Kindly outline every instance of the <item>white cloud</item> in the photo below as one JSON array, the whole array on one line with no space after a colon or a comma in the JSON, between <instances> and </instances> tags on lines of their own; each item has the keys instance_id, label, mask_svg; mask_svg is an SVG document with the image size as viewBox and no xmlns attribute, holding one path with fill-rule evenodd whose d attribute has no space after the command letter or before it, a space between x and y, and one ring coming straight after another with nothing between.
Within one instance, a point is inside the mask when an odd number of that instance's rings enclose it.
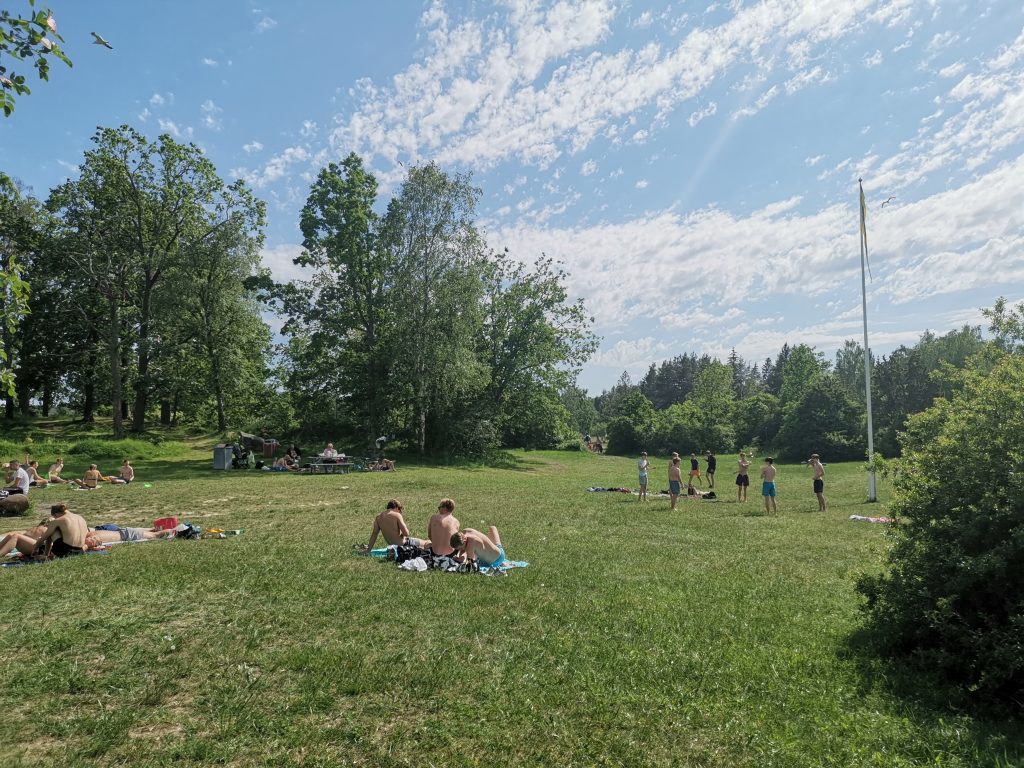
<instances>
[{"instance_id":1,"label":"white cloud","mask_svg":"<svg viewBox=\"0 0 1024 768\"><path fill-rule=\"evenodd\" d=\"M281 153L271 158L264 166L262 170L251 170L244 167L231 169L231 175L244 180L255 188L262 188L286 176L291 166L311 160L312 156L306 147L294 146L286 149Z\"/></svg>"},{"instance_id":2,"label":"white cloud","mask_svg":"<svg viewBox=\"0 0 1024 768\"><path fill-rule=\"evenodd\" d=\"M957 62L955 63L943 68L938 71L939 76L943 78L952 78L957 77L965 70L966 66L963 62Z\"/></svg>"},{"instance_id":3,"label":"white cloud","mask_svg":"<svg viewBox=\"0 0 1024 768\"><path fill-rule=\"evenodd\" d=\"M808 167L812 167L818 164L826 156L822 155L816 155L816 156L805 158L805 163Z\"/></svg>"},{"instance_id":4,"label":"white cloud","mask_svg":"<svg viewBox=\"0 0 1024 768\"><path fill-rule=\"evenodd\" d=\"M242 147L244 151L248 154L252 154L260 151L264 148L263 144L255 140L246 144Z\"/></svg>"},{"instance_id":5,"label":"white cloud","mask_svg":"<svg viewBox=\"0 0 1024 768\"><path fill-rule=\"evenodd\" d=\"M884 57L880 50L876 50L873 54L867 55L861 60L866 68L873 68L878 66L883 63Z\"/></svg>"},{"instance_id":6,"label":"white cloud","mask_svg":"<svg viewBox=\"0 0 1024 768\"><path fill-rule=\"evenodd\" d=\"M303 137L308 138L314 137L317 133L318 127L316 122L309 120L303 120L303 126L300 130L300 133Z\"/></svg>"},{"instance_id":7,"label":"white cloud","mask_svg":"<svg viewBox=\"0 0 1024 768\"><path fill-rule=\"evenodd\" d=\"M644 179L640 179L635 184L635 189L644 189L648 187L649 182Z\"/></svg>"},{"instance_id":8,"label":"white cloud","mask_svg":"<svg viewBox=\"0 0 1024 768\"><path fill-rule=\"evenodd\" d=\"M202 62L205 66L212 67L218 67L219 63L218 61L207 57L203 57Z\"/></svg>"},{"instance_id":9,"label":"white cloud","mask_svg":"<svg viewBox=\"0 0 1024 768\"><path fill-rule=\"evenodd\" d=\"M597 163L591 159L584 162L582 166L580 172L582 176L587 176L591 175L596 172L598 168Z\"/></svg>"},{"instance_id":10,"label":"white cloud","mask_svg":"<svg viewBox=\"0 0 1024 768\"><path fill-rule=\"evenodd\" d=\"M261 252L261 259L263 266L269 269L274 280L278 282L288 282L308 279L312 274L309 268L298 266L293 262L303 251L302 246L297 244L280 244L272 247L265 247Z\"/></svg>"},{"instance_id":11,"label":"white cloud","mask_svg":"<svg viewBox=\"0 0 1024 768\"><path fill-rule=\"evenodd\" d=\"M223 123L221 116L224 110L217 106L210 98L202 103L201 108L203 115L201 120L204 126L213 130L218 131L222 129Z\"/></svg>"},{"instance_id":12,"label":"white cloud","mask_svg":"<svg viewBox=\"0 0 1024 768\"><path fill-rule=\"evenodd\" d=\"M194 133L193 127L187 126L180 126L173 120L162 118L158 118L158 125L161 132L169 134L176 139L191 139Z\"/></svg>"},{"instance_id":13,"label":"white cloud","mask_svg":"<svg viewBox=\"0 0 1024 768\"><path fill-rule=\"evenodd\" d=\"M151 114L148 108L144 108L137 116L140 122L146 122L151 115Z\"/></svg>"},{"instance_id":14,"label":"white cloud","mask_svg":"<svg viewBox=\"0 0 1024 768\"><path fill-rule=\"evenodd\" d=\"M158 93L154 93L150 99L150 105L157 106L161 106L165 104L165 97Z\"/></svg>"},{"instance_id":15,"label":"white cloud","mask_svg":"<svg viewBox=\"0 0 1024 768\"><path fill-rule=\"evenodd\" d=\"M444 165L468 165L482 171L509 157L541 168L551 165L564 153L579 153L596 137L614 132L621 123L650 109L656 110L654 129L667 124L666 118L676 105L700 94L732 69L752 62L759 71L771 71L785 62L770 51L800 42L799 55L805 61L830 54L833 43L871 25L888 24L911 0L852 0L846 3L809 4L779 0L747 6L733 4L731 17L718 24L693 28L670 48L651 42L638 48L600 49L616 11L610 0L563 0L550 7L520 0L487 17L453 22L440 4L431 5L420 19L428 45L424 57L383 85L364 80L351 94L357 107L339 118L330 140L333 152L356 150L366 158L428 157ZM789 78L789 91L830 77L820 68ZM753 114L783 92L779 84L767 90L753 106L737 114ZM633 132L634 140L648 139L651 129Z\"/></svg>"},{"instance_id":16,"label":"white cloud","mask_svg":"<svg viewBox=\"0 0 1024 768\"><path fill-rule=\"evenodd\" d=\"M717 103L713 101L708 104L708 106L692 113L691 114L688 119L688 123L691 127L695 127L700 122L706 118L715 115L717 111Z\"/></svg>"},{"instance_id":17,"label":"white cloud","mask_svg":"<svg viewBox=\"0 0 1024 768\"><path fill-rule=\"evenodd\" d=\"M653 14L649 11L645 11L632 22L632 26L634 27L643 29L649 27L653 22Z\"/></svg>"},{"instance_id":18,"label":"white cloud","mask_svg":"<svg viewBox=\"0 0 1024 768\"><path fill-rule=\"evenodd\" d=\"M263 17L256 23L255 30L258 34L269 30L277 26L277 21L270 17Z\"/></svg>"}]
</instances>

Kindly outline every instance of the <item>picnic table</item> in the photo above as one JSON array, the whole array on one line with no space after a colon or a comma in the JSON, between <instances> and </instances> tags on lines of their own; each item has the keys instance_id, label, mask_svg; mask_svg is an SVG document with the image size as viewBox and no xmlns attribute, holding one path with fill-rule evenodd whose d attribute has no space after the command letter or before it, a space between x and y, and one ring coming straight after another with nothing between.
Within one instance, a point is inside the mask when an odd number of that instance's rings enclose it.
<instances>
[{"instance_id":1,"label":"picnic table","mask_svg":"<svg viewBox=\"0 0 1024 768\"><path fill-rule=\"evenodd\" d=\"M347 458L335 457L325 457L321 455L315 455L309 459L309 469L311 473L316 474L347 473L351 469L353 465Z\"/></svg>"}]
</instances>

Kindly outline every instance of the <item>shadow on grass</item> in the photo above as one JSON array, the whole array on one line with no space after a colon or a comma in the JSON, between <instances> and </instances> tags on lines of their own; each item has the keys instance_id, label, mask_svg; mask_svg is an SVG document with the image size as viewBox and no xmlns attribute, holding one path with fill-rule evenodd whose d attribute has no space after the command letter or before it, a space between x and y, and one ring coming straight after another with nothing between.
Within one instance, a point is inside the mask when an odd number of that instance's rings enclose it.
<instances>
[{"instance_id":1,"label":"shadow on grass","mask_svg":"<svg viewBox=\"0 0 1024 768\"><path fill-rule=\"evenodd\" d=\"M970 743L976 753L977 765L1007 766L1020 765L1024 760L1024 722L1020 719L1024 707L1021 703L1000 705L985 704L970 699L964 691L953 686L939 676L896 657L887 657L879 652L878 643L869 629L862 627L848 636L839 656L854 663L860 676L860 692L863 697L877 691L885 694L891 703L892 714L908 719L923 729L940 730L944 727L955 727L959 734L958 740Z\"/></svg>"}]
</instances>

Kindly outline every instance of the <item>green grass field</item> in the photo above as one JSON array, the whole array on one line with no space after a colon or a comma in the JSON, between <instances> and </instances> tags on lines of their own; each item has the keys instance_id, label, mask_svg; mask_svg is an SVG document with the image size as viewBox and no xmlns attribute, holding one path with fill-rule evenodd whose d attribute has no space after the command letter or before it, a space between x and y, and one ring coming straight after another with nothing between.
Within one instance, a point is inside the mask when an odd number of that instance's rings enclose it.
<instances>
[{"instance_id":1,"label":"green grass field","mask_svg":"<svg viewBox=\"0 0 1024 768\"><path fill-rule=\"evenodd\" d=\"M137 463L138 483L83 493L52 488L33 491L36 519L49 504L65 500L91 523L143 524L170 514L210 527L245 528L244 535L224 540L159 542L115 547L111 553L0 571L4 601L0 654L0 758L4 765L615 766L1010 766L1024 761L1024 733L1018 723L980 720L892 692L885 667L865 657L850 640L860 621L855 578L880 568L886 545L886 526L847 521L850 514L885 514L888 488L881 486L882 504L864 505L865 477L859 465L828 465L829 512L817 514L808 467L780 465L780 514L766 517L756 483L747 504L735 503L734 457L719 457L719 502L639 503L630 494L586 492L589 486L635 486L634 460L577 453L518 453L503 468L400 466L397 473L303 476L256 472L214 472L206 449ZM499 525L509 556L531 564L504 577L409 572L351 553L389 497L402 499L413 534L424 535L428 516L445 496L454 497L463 526ZM653 462L652 491L667 486L664 457ZM22 527L31 520L5 518L3 531Z\"/></svg>"}]
</instances>

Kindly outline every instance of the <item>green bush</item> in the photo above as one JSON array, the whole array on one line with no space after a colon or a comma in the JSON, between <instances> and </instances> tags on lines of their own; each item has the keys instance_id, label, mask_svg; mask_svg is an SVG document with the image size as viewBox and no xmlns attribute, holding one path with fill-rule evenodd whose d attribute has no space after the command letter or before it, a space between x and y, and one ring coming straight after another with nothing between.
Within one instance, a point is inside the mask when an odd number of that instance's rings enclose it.
<instances>
[{"instance_id":1,"label":"green bush","mask_svg":"<svg viewBox=\"0 0 1024 768\"><path fill-rule=\"evenodd\" d=\"M906 658L923 669L937 673L979 701L1015 701L1018 707L1024 698L1024 441L1024 356L1004 356L996 360L980 361L962 373L959 390L948 400L937 400L933 407L910 418L904 441L904 455L894 474L894 512L902 518L888 559L889 573L861 579L858 588L867 598L868 627L880 653Z\"/></svg>"}]
</instances>

